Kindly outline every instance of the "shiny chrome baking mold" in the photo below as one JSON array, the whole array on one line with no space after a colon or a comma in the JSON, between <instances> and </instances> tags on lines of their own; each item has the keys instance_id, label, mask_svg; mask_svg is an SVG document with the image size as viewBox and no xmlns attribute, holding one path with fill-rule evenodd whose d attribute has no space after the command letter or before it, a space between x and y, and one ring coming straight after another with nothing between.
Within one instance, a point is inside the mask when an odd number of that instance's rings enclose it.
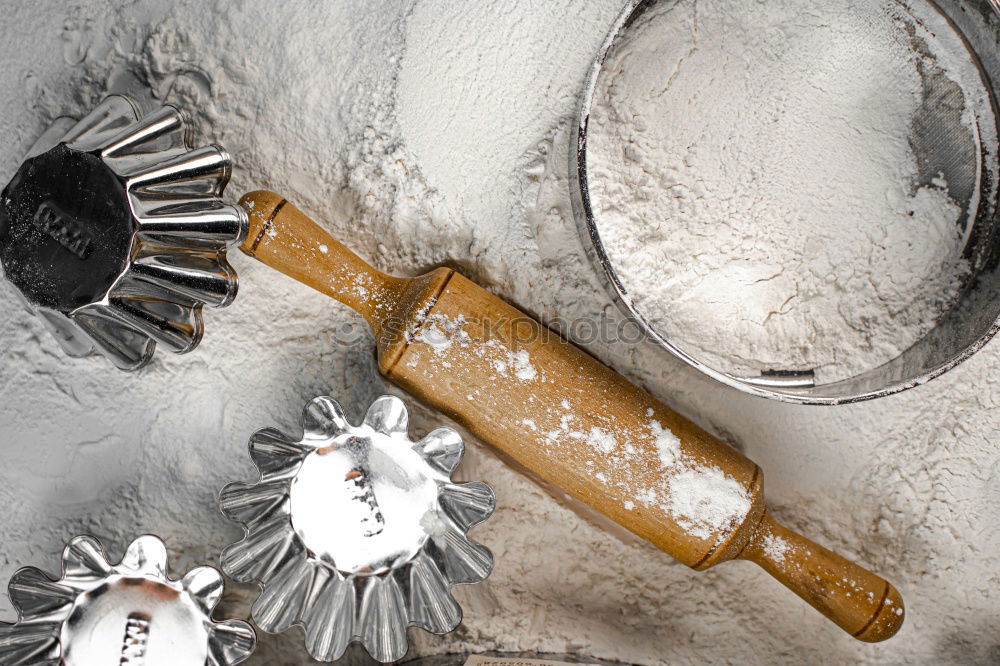
<instances>
[{"instance_id":1,"label":"shiny chrome baking mold","mask_svg":"<svg viewBox=\"0 0 1000 666\"><path fill-rule=\"evenodd\" d=\"M75 537L62 552L62 577L54 580L36 568L24 568L15 573L9 585L9 597L20 615L17 624L0 623L0 662L6 666L103 666L230 666L248 659L255 646L255 633L248 623L239 620L213 621L211 615L223 592L222 575L213 567L198 567L176 582L167 576L167 553L162 540L148 534L133 541L119 564L111 565L101 544L90 536Z\"/></svg>"},{"instance_id":2,"label":"shiny chrome baking mold","mask_svg":"<svg viewBox=\"0 0 1000 666\"><path fill-rule=\"evenodd\" d=\"M79 121L61 117L38 139L0 199L0 263L30 311L39 316L68 355L77 357L100 351L122 370L135 370L149 362L157 343L179 354L197 347L203 332L202 305L221 307L230 303L237 293L237 276L226 260L226 248L242 241L248 224L243 210L220 200L231 173L230 156L215 145L190 150L180 111L167 105L141 117L134 103L122 96L110 96Z\"/></svg>"},{"instance_id":3,"label":"shiny chrome baking mold","mask_svg":"<svg viewBox=\"0 0 1000 666\"><path fill-rule=\"evenodd\" d=\"M261 583L263 590L253 607L252 616L259 629L278 633L297 625L304 627L307 650L316 660L337 660L352 641L360 641L375 659L389 661L402 658L407 649L407 626L416 626L438 634L453 630L462 619L461 609L450 593L451 585L483 581L491 572L494 558L488 549L467 540L467 530L489 517L495 506L493 491L483 483L452 484L450 476L465 450L460 435L450 428L438 428L416 443L407 438L407 410L400 399L386 395L373 402L360 426L349 424L339 404L327 396L316 398L304 409L304 435L296 440L270 428L256 432L250 440L250 456L260 472L259 482L228 485L219 495L222 512L245 527L246 538L224 550L220 561L225 572L237 581Z\"/></svg>"}]
</instances>

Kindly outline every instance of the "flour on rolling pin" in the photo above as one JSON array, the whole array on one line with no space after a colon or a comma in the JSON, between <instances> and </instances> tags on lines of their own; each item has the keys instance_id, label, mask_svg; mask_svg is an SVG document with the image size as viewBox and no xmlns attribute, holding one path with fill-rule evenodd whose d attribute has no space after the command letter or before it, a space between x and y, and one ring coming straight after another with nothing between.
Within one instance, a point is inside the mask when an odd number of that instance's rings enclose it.
<instances>
[{"instance_id":1,"label":"flour on rolling pin","mask_svg":"<svg viewBox=\"0 0 1000 666\"><path fill-rule=\"evenodd\" d=\"M512 375L522 381L532 381L538 376L538 372L531 363L530 355L525 349L514 353L497 340L474 341L462 328L466 321L463 315L450 319L443 315L428 315L419 330L409 329L408 340L422 342L428 345L438 354L442 354L454 344L467 348L481 358L487 358L492 369L499 375L505 377ZM411 367L416 366L416 357L410 361ZM445 361L445 367L451 367L449 362Z\"/></svg>"},{"instance_id":2,"label":"flour on rolling pin","mask_svg":"<svg viewBox=\"0 0 1000 666\"><path fill-rule=\"evenodd\" d=\"M592 454L603 458L603 464L598 466L592 458L584 462L597 482L620 497L625 510L633 511L639 505L663 509L690 535L704 540L725 538L731 528L741 524L751 507L751 499L745 488L717 466L704 464L685 454L678 437L654 418L653 409L648 409L640 434L655 444L662 483L648 484L632 477L631 466L641 455L628 430L621 431L609 416L604 426L581 426L579 416L571 399L563 398L553 406L540 402L533 418L524 418L519 421L534 437L538 445L553 455L571 454L563 445L583 443ZM527 349L511 350L505 342L494 338L478 339L465 330L469 322L463 314L453 317L432 313L406 333L410 342L424 343L441 366L448 369L454 366L449 354L455 346L482 359L493 376L465 396L469 401L495 404L503 395L488 389L499 380L512 377L524 383L543 383L558 387L557 380L536 369ZM408 367L418 367L428 352L412 347Z\"/></svg>"}]
</instances>

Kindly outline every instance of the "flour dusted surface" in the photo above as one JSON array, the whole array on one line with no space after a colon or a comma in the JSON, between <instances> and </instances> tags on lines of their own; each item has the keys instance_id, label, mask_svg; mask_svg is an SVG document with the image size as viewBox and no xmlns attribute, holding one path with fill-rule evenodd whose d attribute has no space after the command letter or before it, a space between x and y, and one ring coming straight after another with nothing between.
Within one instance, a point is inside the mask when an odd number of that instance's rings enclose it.
<instances>
[{"instance_id":1,"label":"flour dusted surface","mask_svg":"<svg viewBox=\"0 0 1000 666\"><path fill-rule=\"evenodd\" d=\"M819 382L843 379L892 359L925 334L951 302L969 268L962 256L968 214L978 200L956 202L940 174L922 180L913 143L929 70L942 71L962 87L963 129L972 145L977 123L994 124L987 95L972 63L956 59L945 20L925 7L916 20L898 2L863 0L741 2L736 0L663 1L642 17L610 52L597 92L589 127L589 168L594 210L604 245L632 301L652 324L690 353L725 371L752 376L766 370L816 370Z\"/></svg>"},{"instance_id":2,"label":"flour dusted surface","mask_svg":"<svg viewBox=\"0 0 1000 666\"><path fill-rule=\"evenodd\" d=\"M12 175L21 154L54 115L82 112L110 86L141 92L147 84L163 98L179 98L195 116L200 144L217 140L236 157L232 196L263 186L281 192L381 269L414 275L447 260L501 295L546 317L592 318L613 309L580 249L568 201L567 141L580 83L620 5L578 1L395 2L125 2L40 0L6 6L7 39L0 42L0 78L11 92L0 120L3 177ZM731 563L697 574L655 550L581 517L471 440L459 471L461 481L488 480L498 495L498 512L471 533L496 555L496 568L485 584L454 589L465 613L461 629L443 638L410 631L415 655L490 649L568 652L638 664L987 664L996 662L996 572L1000 570L1000 538L994 520L1000 501L1000 348L993 342L966 363L926 386L885 400L833 409L798 408L745 396L700 377L652 346L594 345L590 350L745 450L764 470L768 495L778 519L893 580L907 600L907 620L898 638L880 645L859 645L750 563ZM364 324L344 307L235 253L241 294L227 310L207 312L205 341L189 356L162 354L139 376L117 372L101 359L67 360L39 324L15 305L0 310L0 496L9 510L0 528L0 581L28 563L54 571L65 539L83 531L103 537L115 556L140 532L164 536L177 572L208 562L242 534L214 506L224 483L252 478L245 444L252 431L269 425L293 432L306 399L325 393L337 397L354 420L387 388L378 377ZM261 636L251 666L308 666L300 631ZM222 613L245 616L258 589L228 582ZM443 420L410 402L412 434L429 432ZM0 299L12 304L13 290L0 282ZM0 594L1 617L12 620L11 607Z\"/></svg>"}]
</instances>

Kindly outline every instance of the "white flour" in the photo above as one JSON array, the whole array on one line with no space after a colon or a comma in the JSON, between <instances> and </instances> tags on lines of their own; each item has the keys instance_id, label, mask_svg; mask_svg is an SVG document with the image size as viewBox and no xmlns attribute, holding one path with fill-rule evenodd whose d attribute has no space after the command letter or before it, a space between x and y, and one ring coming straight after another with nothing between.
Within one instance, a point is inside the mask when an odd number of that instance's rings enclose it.
<instances>
[{"instance_id":1,"label":"white flour","mask_svg":"<svg viewBox=\"0 0 1000 666\"><path fill-rule=\"evenodd\" d=\"M697 357L731 373L755 375L764 370L816 370L820 382L845 378L894 358L927 332L949 303L969 268L961 256L965 216L941 176L922 183L911 140L924 86L920 67L936 67L937 58L916 55L911 42L922 39L931 53L951 53L941 45L950 31L942 18L925 10L918 24L893 1L837 0L820 5L806 0L778 0L765 4L732 0L667 1L643 17L609 55L589 127L591 180L595 213L605 247L633 301L657 328ZM965 88L965 123L990 113L983 87L971 62L942 57Z\"/></svg>"},{"instance_id":2,"label":"white flour","mask_svg":"<svg viewBox=\"0 0 1000 666\"><path fill-rule=\"evenodd\" d=\"M670 477L669 510L681 526L694 536L705 539L716 533L723 527L741 524L750 507L750 500L741 486L733 479L725 475L718 467L695 467L682 470Z\"/></svg>"},{"instance_id":3,"label":"white flour","mask_svg":"<svg viewBox=\"0 0 1000 666\"><path fill-rule=\"evenodd\" d=\"M764 549L768 556L776 562L783 562L791 547L787 541L780 537L769 533L764 539Z\"/></svg>"},{"instance_id":4,"label":"white flour","mask_svg":"<svg viewBox=\"0 0 1000 666\"><path fill-rule=\"evenodd\" d=\"M582 0L486 0L477 4L435 0L235 2L44 0L5 6L6 38L0 42L0 79L9 93L0 120L0 170L5 180L46 122L59 113L80 113L112 86L186 101L195 115L198 142L220 141L237 160L231 198L260 186L283 192L343 241L384 270L413 275L445 261L544 319L616 316L581 251L568 202L566 138L581 81L619 6ZM442 638L411 630L415 655L494 649L569 652L636 664L995 663L1000 625L995 597L1000 545L995 517L1000 509L1000 348L993 342L964 365L920 389L876 402L829 409L798 408L744 396L696 375L652 346L597 343L590 350L741 448L761 465L776 518L893 580L907 601L907 619L899 638L875 646L856 643L750 563L731 563L700 574L577 513L471 440L459 471L462 480L488 480L500 503L495 516L471 533L495 552L497 567L486 584L455 588L465 614L460 629ZM166 539L175 573L209 562L241 534L215 507L217 492L229 481L250 479L246 438L265 425L295 433L302 406L315 395L333 394L355 420L386 386L378 377L364 323L334 302L237 254L232 259L241 276L241 293L229 309L207 312L204 343L187 357L163 354L141 375L120 374L101 359L68 360L0 282L0 431L0 499L8 509L0 527L0 582L27 563L55 570L59 548L75 533L92 532L106 540L116 557L136 534L155 531ZM307 666L300 631L261 636L253 666ZM228 582L223 612L245 616L258 589ZM446 420L410 402L412 434L426 433ZM598 456L609 443L602 433L587 433ZM0 595L2 619L13 619L10 607Z\"/></svg>"},{"instance_id":5,"label":"white flour","mask_svg":"<svg viewBox=\"0 0 1000 666\"><path fill-rule=\"evenodd\" d=\"M461 347L466 347L479 357L486 359L497 378L512 376L522 382L532 381L539 375L531 360L530 353L524 349L514 352L508 349L497 340L493 339L482 342L473 341L463 329L465 318L460 315L455 320L439 314L431 314L426 320L418 332L407 331L407 338L425 343L438 355L443 355L455 344ZM444 361L444 367L450 367L450 362ZM416 366L416 357L409 363Z\"/></svg>"}]
</instances>

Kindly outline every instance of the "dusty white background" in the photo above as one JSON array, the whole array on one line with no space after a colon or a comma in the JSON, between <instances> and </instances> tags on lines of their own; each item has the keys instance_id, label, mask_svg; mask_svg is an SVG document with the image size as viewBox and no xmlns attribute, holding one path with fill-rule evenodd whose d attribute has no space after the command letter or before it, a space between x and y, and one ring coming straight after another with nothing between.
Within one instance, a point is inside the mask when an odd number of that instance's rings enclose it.
<instances>
[{"instance_id":1,"label":"dusty white background","mask_svg":"<svg viewBox=\"0 0 1000 666\"><path fill-rule=\"evenodd\" d=\"M580 80L620 4L566 0L461 2L410 0L338 2L62 2L4 4L5 37L0 43L0 80L6 93L0 115L0 175L7 180L25 149L56 114L79 113L110 89L185 103L193 113L199 140L223 142L238 162L231 195L260 186L282 191L379 267L408 275L447 262L543 318L616 315L580 251L567 202L565 138ZM838 408L793 407L750 398L701 378L650 346L592 344L593 352L749 454L764 468L768 495L779 519L892 579L907 601L908 620L898 637L876 647L855 642L749 563L730 563L704 573L691 572L649 546L620 538L584 519L471 443L459 475L492 483L500 505L494 518L472 534L494 550L498 565L488 583L456 592L467 613L461 628L443 639L413 631L411 655L486 649L574 652L634 663L996 663L1000 658L1000 573L998 416L1000 348L995 342L956 370L922 388L872 403ZM385 387L375 372L371 340L356 334L361 323L342 307L238 255L242 294L228 310L208 312L205 342L186 358L159 353L153 365L135 376L119 373L101 358L69 360L15 301L8 285L0 291L0 489L0 580L29 563L55 572L63 542L82 531L104 538L116 557L136 534L153 531L167 540L176 573L214 557L240 534L215 508L215 494L228 481L250 478L245 443L252 430L272 424L293 431L304 401L323 392L339 398L355 418ZM261 638L255 664L308 664L297 632ZM224 611L244 615L254 590L231 584ZM443 418L419 409L412 422L417 435L440 423ZM14 619L10 604L0 599L0 617Z\"/></svg>"}]
</instances>

